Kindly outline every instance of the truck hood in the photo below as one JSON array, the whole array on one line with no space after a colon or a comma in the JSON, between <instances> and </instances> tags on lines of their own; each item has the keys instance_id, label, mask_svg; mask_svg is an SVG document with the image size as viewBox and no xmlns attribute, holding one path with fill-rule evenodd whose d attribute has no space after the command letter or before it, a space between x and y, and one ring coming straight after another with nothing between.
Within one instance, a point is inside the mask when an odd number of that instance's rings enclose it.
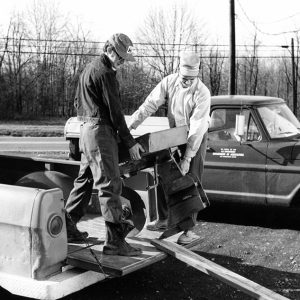
<instances>
[{"instance_id":1,"label":"truck hood","mask_svg":"<svg viewBox=\"0 0 300 300\"><path fill-rule=\"evenodd\" d=\"M291 140L287 141L286 140L284 141L278 141L270 143L269 142L268 148L267 155L269 159L274 159L279 160L283 159L285 161L289 161L297 159L300 159L300 144L299 142L295 140Z\"/></svg>"}]
</instances>

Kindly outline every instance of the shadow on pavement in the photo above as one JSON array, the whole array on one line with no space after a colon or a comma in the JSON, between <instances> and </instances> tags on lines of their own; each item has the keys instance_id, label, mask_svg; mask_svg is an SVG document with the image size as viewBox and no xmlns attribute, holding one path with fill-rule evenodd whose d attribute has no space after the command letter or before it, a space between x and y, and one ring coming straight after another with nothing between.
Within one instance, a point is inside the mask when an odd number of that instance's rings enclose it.
<instances>
[{"instance_id":1,"label":"shadow on pavement","mask_svg":"<svg viewBox=\"0 0 300 300\"><path fill-rule=\"evenodd\" d=\"M246 205L236 204L214 204L208 208L198 214L198 220L210 222L217 222L240 225L249 225L262 227L276 229L289 229L300 230L300 209L294 209L282 207L266 207Z\"/></svg>"}]
</instances>

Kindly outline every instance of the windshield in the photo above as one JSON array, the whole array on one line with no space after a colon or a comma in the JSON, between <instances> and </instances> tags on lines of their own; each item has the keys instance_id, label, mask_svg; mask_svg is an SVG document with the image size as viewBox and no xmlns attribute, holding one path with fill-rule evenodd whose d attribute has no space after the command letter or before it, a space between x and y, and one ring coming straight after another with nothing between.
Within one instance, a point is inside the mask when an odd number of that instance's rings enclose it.
<instances>
[{"instance_id":1,"label":"windshield","mask_svg":"<svg viewBox=\"0 0 300 300\"><path fill-rule=\"evenodd\" d=\"M276 104L257 108L260 114L264 124L271 138L276 138L289 137L300 133L300 123L286 104Z\"/></svg>"}]
</instances>

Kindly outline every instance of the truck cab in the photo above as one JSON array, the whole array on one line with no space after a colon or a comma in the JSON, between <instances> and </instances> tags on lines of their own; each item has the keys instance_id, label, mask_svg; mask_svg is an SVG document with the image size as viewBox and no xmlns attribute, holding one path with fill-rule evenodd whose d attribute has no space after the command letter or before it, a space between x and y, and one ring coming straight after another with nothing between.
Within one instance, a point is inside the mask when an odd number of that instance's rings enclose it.
<instances>
[{"instance_id":1,"label":"truck cab","mask_svg":"<svg viewBox=\"0 0 300 300\"><path fill-rule=\"evenodd\" d=\"M300 124L283 99L258 96L219 96L213 98L211 109L211 122L209 130L203 185L211 201L226 202L233 202L245 204L253 204L277 206L299 206L300 169L299 152Z\"/></svg>"}]
</instances>

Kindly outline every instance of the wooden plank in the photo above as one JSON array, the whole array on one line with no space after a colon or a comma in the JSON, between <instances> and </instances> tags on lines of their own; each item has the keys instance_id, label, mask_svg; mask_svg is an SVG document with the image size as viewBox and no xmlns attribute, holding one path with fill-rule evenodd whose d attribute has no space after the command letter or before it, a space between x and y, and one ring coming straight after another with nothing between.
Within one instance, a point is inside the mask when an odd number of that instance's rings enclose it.
<instances>
[{"instance_id":1,"label":"wooden plank","mask_svg":"<svg viewBox=\"0 0 300 300\"><path fill-rule=\"evenodd\" d=\"M149 153L154 152L174 147L180 145L185 144L187 141L188 131L188 127L186 126L180 126L182 127L178 127L162 130L163 131L154 132L150 133L148 143Z\"/></svg>"},{"instance_id":2,"label":"wooden plank","mask_svg":"<svg viewBox=\"0 0 300 300\"><path fill-rule=\"evenodd\" d=\"M136 141L140 143L143 147L145 151L143 154L143 156L159 151L174 147L180 145L185 144L187 141L188 129L187 125L178 127L166 129L159 131L147 133L136 138Z\"/></svg>"},{"instance_id":3,"label":"wooden plank","mask_svg":"<svg viewBox=\"0 0 300 300\"><path fill-rule=\"evenodd\" d=\"M180 145L187 143L188 128L187 125L183 126L161 130L162 131L150 132L142 135L136 138L136 141L140 143L144 149L144 151L142 154L142 158L140 162L138 161L141 165L141 168L148 160L152 161L155 156L151 156L151 154L159 152ZM119 161L121 164L131 160L128 149L124 146L123 142L118 144L119 152ZM143 159L147 161L143 162ZM153 167L153 161L152 164Z\"/></svg>"},{"instance_id":4,"label":"wooden plank","mask_svg":"<svg viewBox=\"0 0 300 300\"><path fill-rule=\"evenodd\" d=\"M103 244L93 245L91 247L100 262L105 273L114 276L122 276L149 265L158 261L166 257L165 253L158 250L151 244L144 229L144 231L137 237L128 238L127 241L133 246L141 248L143 252L140 256L128 257L124 256L104 255L102 254ZM84 244L69 245L69 252L67 260L68 264L85 269L101 272L95 259L90 252L89 248ZM157 238L160 233L156 231L155 238Z\"/></svg>"},{"instance_id":5,"label":"wooden plank","mask_svg":"<svg viewBox=\"0 0 300 300\"><path fill-rule=\"evenodd\" d=\"M105 224L102 216L85 215L78 224L78 228L83 231L88 231L89 235L88 241L90 245L86 245L84 242L79 244L69 243L68 248L68 252L67 263L73 266L88 270L99 272L102 271L99 267L89 248L91 248L94 252L101 264L105 273L111 276L122 276L144 267L150 265L167 257L165 253L159 250L151 244L151 240L156 239L160 236L162 232L153 231L149 231L144 228L137 236L128 238L127 241L131 244L142 249L142 255L134 257L103 255L102 254L103 245L105 240ZM168 238L168 240L176 242L180 233ZM200 240L196 240L188 246L191 247L197 244Z\"/></svg>"},{"instance_id":6,"label":"wooden plank","mask_svg":"<svg viewBox=\"0 0 300 300\"><path fill-rule=\"evenodd\" d=\"M167 253L197 269L206 274L216 278L242 291L256 299L273 300L282 300L287 298L268 289L219 265L191 251L172 242L165 240L153 240L151 243L161 250Z\"/></svg>"},{"instance_id":7,"label":"wooden plank","mask_svg":"<svg viewBox=\"0 0 300 300\"><path fill-rule=\"evenodd\" d=\"M147 133L152 132L160 131L169 128L169 122L167 117L160 117L150 116L144 120L142 124L139 125L137 129L132 129L131 133L134 137L138 137ZM128 124L129 121L131 116L125 116L126 123Z\"/></svg>"},{"instance_id":8,"label":"wooden plank","mask_svg":"<svg viewBox=\"0 0 300 300\"><path fill-rule=\"evenodd\" d=\"M67 259L67 263L73 266L88 270L91 270L96 272L100 272L104 271L105 274L111 276L123 276L159 261L167 257L165 253L159 250L151 244L151 240L158 237L162 232L156 232L145 230L143 230L139 236L128 238L127 241L134 246L142 249L142 253L140 256L132 257L105 255L102 254L103 244L93 245L91 247L101 264L102 269L100 268L92 254L90 252L89 247L84 244L69 244L69 251ZM199 243L200 239L186 246L188 247L192 247ZM167 239L176 241L178 237L178 234Z\"/></svg>"}]
</instances>

